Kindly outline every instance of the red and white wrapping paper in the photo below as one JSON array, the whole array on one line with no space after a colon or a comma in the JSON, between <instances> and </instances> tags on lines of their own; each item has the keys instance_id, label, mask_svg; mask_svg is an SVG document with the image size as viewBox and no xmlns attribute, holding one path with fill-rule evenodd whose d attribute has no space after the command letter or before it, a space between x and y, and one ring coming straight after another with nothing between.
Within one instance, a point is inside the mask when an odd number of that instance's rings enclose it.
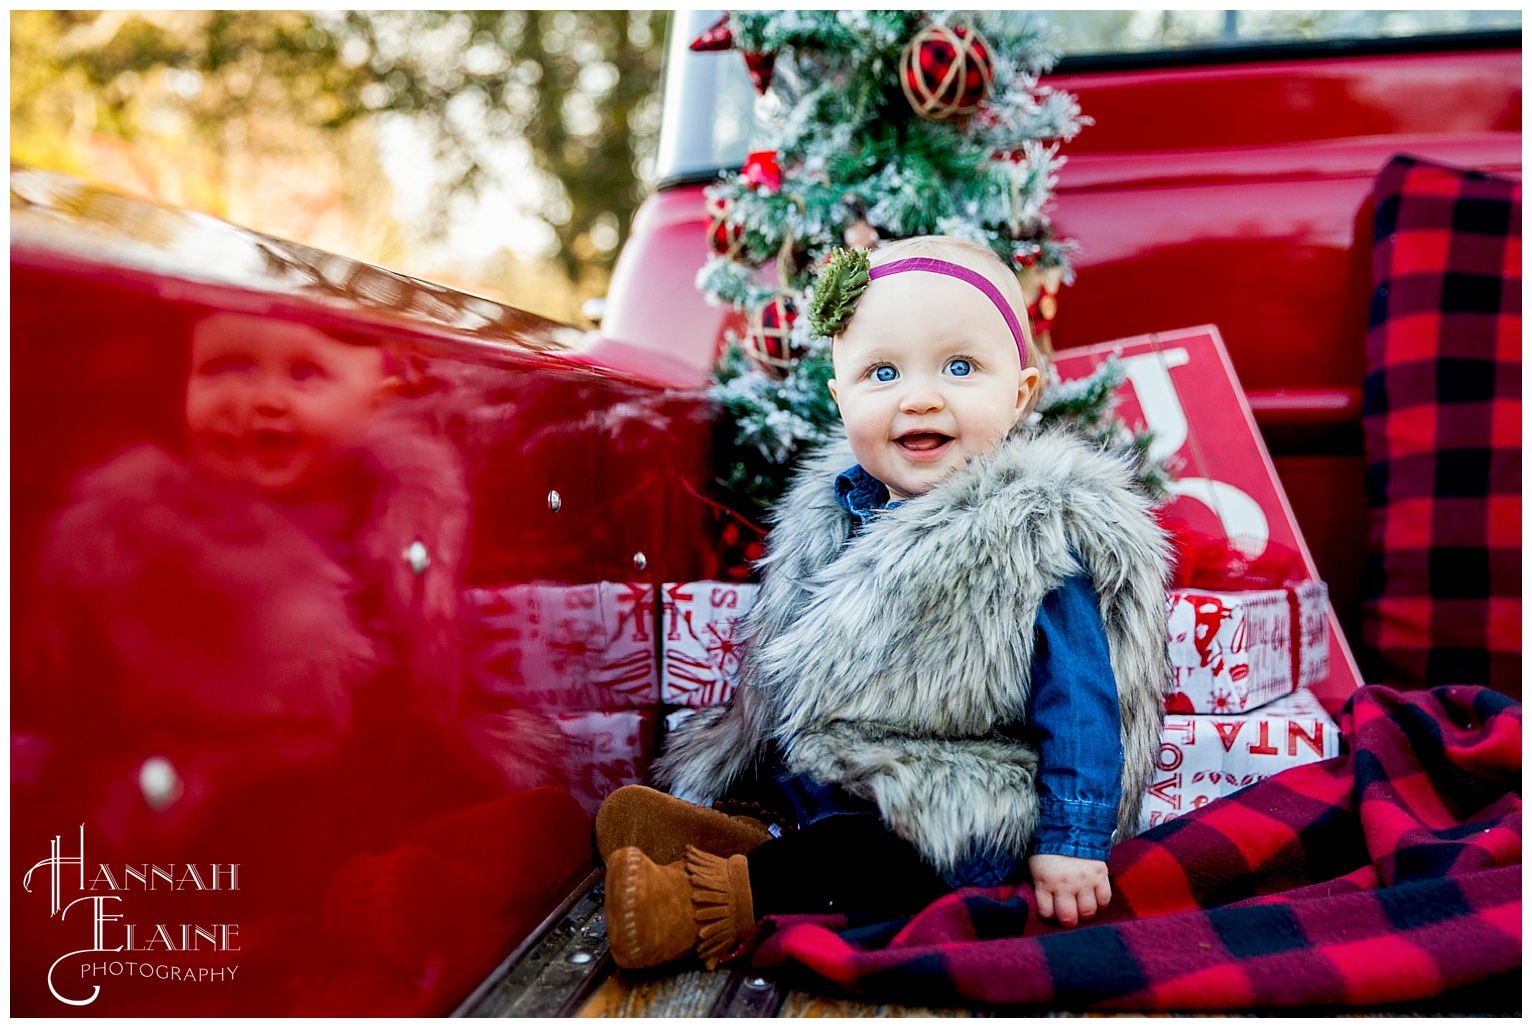
<instances>
[{"instance_id":1,"label":"red and white wrapping paper","mask_svg":"<svg viewBox=\"0 0 1532 1028\"><path fill-rule=\"evenodd\" d=\"M1292 589L1296 621L1295 628L1298 640L1298 688L1305 688L1327 681L1330 671L1329 659L1330 653L1328 615L1329 610L1328 590L1324 582L1311 580L1299 584Z\"/></svg>"},{"instance_id":2,"label":"red and white wrapping paper","mask_svg":"<svg viewBox=\"0 0 1532 1028\"><path fill-rule=\"evenodd\" d=\"M1178 690L1167 699L1167 710L1178 713L1240 713L1301 688L1323 681L1328 671L1327 590L1322 582L1307 581L1287 589L1222 592L1186 589L1172 590L1169 597L1169 648ZM665 584L661 589L661 703L685 707L701 707L727 702L737 682L742 654L740 626L760 587L750 584L703 581Z\"/></svg>"},{"instance_id":3,"label":"red and white wrapping paper","mask_svg":"<svg viewBox=\"0 0 1532 1028\"><path fill-rule=\"evenodd\" d=\"M658 675L654 629L655 590L653 584L621 582L566 584L533 582L467 591L479 618L479 685L491 694L511 697L520 705L548 711L614 710L653 705L658 701Z\"/></svg>"},{"instance_id":4,"label":"red and white wrapping paper","mask_svg":"<svg viewBox=\"0 0 1532 1028\"><path fill-rule=\"evenodd\" d=\"M687 707L710 706L728 701L738 681L742 652L740 636L742 618L756 599L759 587L753 584L713 581L664 584L661 593L661 649L660 698L663 703Z\"/></svg>"},{"instance_id":5,"label":"red and white wrapping paper","mask_svg":"<svg viewBox=\"0 0 1532 1028\"><path fill-rule=\"evenodd\" d=\"M1327 625L1328 593L1323 582L1307 581L1282 589L1223 591L1183 588L1171 590L1168 599L1169 656L1175 672L1175 691L1166 698L1166 710L1173 713L1241 714L1294 691L1324 681L1328 673L1329 642Z\"/></svg>"},{"instance_id":6,"label":"red and white wrapping paper","mask_svg":"<svg viewBox=\"0 0 1532 1028\"><path fill-rule=\"evenodd\" d=\"M593 816L604 798L621 786L641 782L653 750L653 718L651 712L632 710L594 711L556 715L556 723L570 742L569 767L578 777L569 783L569 793Z\"/></svg>"},{"instance_id":7,"label":"red and white wrapping paper","mask_svg":"<svg viewBox=\"0 0 1532 1028\"><path fill-rule=\"evenodd\" d=\"M1167 715L1155 768L1140 812L1140 832L1288 768L1337 756L1340 742L1338 728L1311 692L1305 688L1243 715Z\"/></svg>"}]
</instances>

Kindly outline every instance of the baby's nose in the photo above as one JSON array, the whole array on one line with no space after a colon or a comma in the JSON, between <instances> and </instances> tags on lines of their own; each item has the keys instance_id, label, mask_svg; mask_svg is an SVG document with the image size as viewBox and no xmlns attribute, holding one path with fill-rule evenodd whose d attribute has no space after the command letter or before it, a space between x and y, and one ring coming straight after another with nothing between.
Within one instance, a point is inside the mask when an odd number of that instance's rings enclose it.
<instances>
[{"instance_id":1,"label":"baby's nose","mask_svg":"<svg viewBox=\"0 0 1532 1028\"><path fill-rule=\"evenodd\" d=\"M278 415L286 413L289 408L289 398L285 385L272 376L262 376L255 385L250 407L257 413L269 415Z\"/></svg>"},{"instance_id":2,"label":"baby's nose","mask_svg":"<svg viewBox=\"0 0 1532 1028\"><path fill-rule=\"evenodd\" d=\"M944 405L944 398L937 384L921 377L912 376L906 379L906 387L901 398L902 409L909 413L924 413L941 409Z\"/></svg>"}]
</instances>

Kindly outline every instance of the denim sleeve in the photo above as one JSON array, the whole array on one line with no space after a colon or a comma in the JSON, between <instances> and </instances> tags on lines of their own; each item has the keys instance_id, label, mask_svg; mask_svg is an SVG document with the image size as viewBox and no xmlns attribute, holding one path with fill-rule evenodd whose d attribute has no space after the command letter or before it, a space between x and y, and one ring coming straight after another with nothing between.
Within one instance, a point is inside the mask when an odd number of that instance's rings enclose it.
<instances>
[{"instance_id":1,"label":"denim sleeve","mask_svg":"<svg viewBox=\"0 0 1532 1028\"><path fill-rule=\"evenodd\" d=\"M1110 850L1120 802L1123 755L1117 689L1096 592L1088 576L1073 576L1046 596L1037 617L1028 721L1041 758L1037 777L1041 819L1032 844L1032 852L1105 860Z\"/></svg>"}]
</instances>

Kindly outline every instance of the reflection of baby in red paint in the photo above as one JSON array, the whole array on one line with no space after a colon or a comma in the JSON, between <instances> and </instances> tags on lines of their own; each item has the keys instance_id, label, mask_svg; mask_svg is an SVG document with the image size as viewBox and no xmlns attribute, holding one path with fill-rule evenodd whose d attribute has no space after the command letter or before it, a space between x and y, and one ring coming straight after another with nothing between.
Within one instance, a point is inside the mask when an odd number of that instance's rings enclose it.
<instances>
[{"instance_id":1,"label":"reflection of baby in red paint","mask_svg":"<svg viewBox=\"0 0 1532 1028\"><path fill-rule=\"evenodd\" d=\"M187 453L144 441L77 477L42 549L38 651L19 688L14 718L50 748L26 804L83 819L100 859L133 862L208 853L261 871L216 919L243 922L244 955L256 982L290 981L297 994L265 988L245 997L246 1013L355 1009L357 996L397 979L391 1012L438 1009L483 952L492 955L570 869L585 860L589 823L572 798L537 786L565 781L569 746L555 724L539 714L502 708L469 687L462 615L462 568L468 548L469 498L462 454L425 416L434 400L402 400L393 357L375 338L247 314L215 312L192 329L185 407ZM282 914L347 940L306 958ZM141 768L152 755L168 785L153 795L140 787ZM410 939L382 950L362 946L359 939Z\"/></svg>"},{"instance_id":2,"label":"reflection of baby in red paint","mask_svg":"<svg viewBox=\"0 0 1532 1028\"><path fill-rule=\"evenodd\" d=\"M300 494L320 484L319 473L334 461L336 454L357 443L400 381L386 371L386 353L381 347L349 343L310 326L231 313L216 313L202 320L194 330L186 402L186 424L196 459L229 479L243 480L268 495Z\"/></svg>"}]
</instances>

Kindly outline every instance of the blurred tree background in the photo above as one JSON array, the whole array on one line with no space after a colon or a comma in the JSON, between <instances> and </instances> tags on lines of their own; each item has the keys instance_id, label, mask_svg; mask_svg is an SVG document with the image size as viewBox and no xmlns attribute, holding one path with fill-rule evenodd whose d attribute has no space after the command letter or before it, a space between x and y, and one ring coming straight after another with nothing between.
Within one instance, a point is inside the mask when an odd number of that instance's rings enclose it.
<instances>
[{"instance_id":1,"label":"blurred tree background","mask_svg":"<svg viewBox=\"0 0 1532 1028\"><path fill-rule=\"evenodd\" d=\"M500 298L539 313L577 322L582 300L602 295L653 159L659 128L659 65L665 30L664 11L312 11L13 11L10 17L12 161L74 174L144 198L212 213L248 227Z\"/></svg>"}]
</instances>

